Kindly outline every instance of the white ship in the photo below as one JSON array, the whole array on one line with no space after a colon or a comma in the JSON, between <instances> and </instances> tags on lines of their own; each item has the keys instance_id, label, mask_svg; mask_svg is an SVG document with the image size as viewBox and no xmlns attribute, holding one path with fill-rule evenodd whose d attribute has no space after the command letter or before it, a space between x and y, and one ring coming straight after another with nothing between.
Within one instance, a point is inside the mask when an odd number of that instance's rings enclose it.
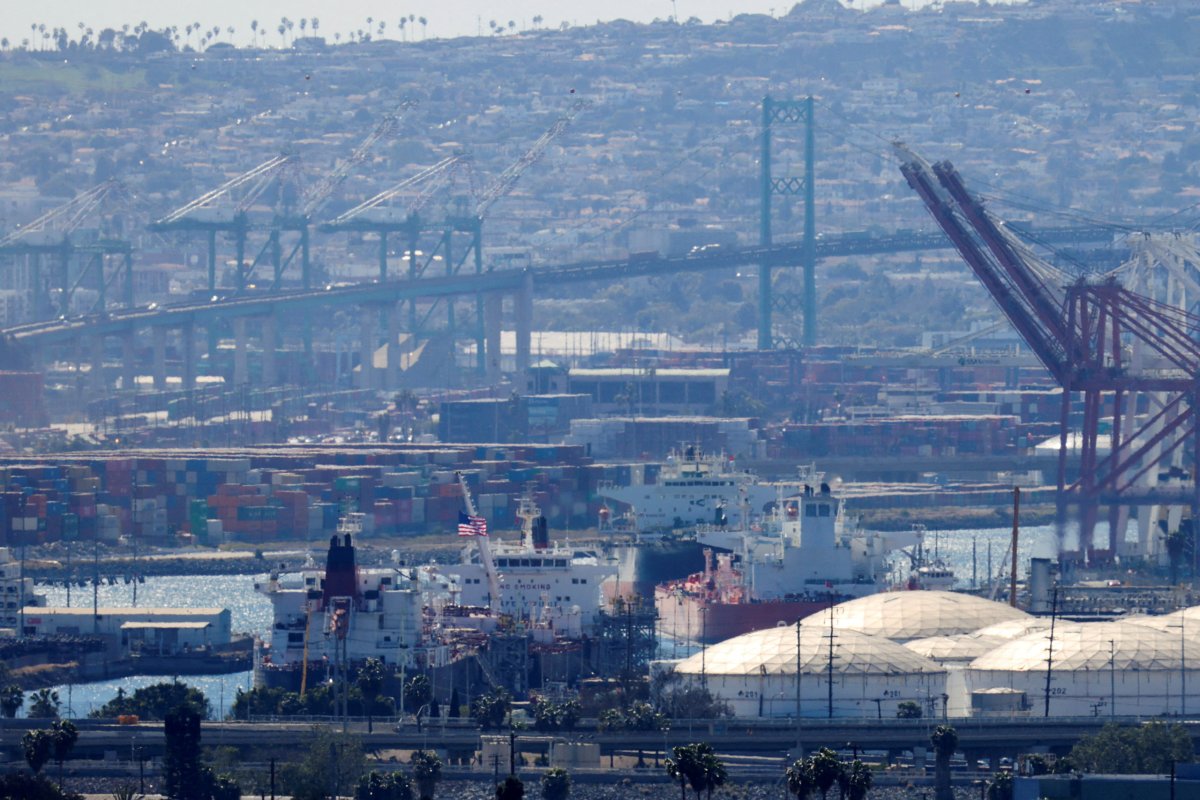
<instances>
[{"instance_id":1,"label":"white ship","mask_svg":"<svg viewBox=\"0 0 1200 800\"><path fill-rule=\"evenodd\" d=\"M0 628L16 630L22 625L22 608L41 608L47 605L46 596L35 592L33 578L23 576L20 561L13 558L9 549L0 547L0 619Z\"/></svg>"},{"instance_id":2,"label":"white ship","mask_svg":"<svg viewBox=\"0 0 1200 800\"><path fill-rule=\"evenodd\" d=\"M616 566L605 562L595 554L550 541L546 519L530 498L524 497L517 512L523 524L520 542L505 542L478 535L464 551L462 563L436 567L437 571L453 582L453 607L487 609L496 617L506 616L557 637L579 638L590 631L597 613L602 607L601 587L606 580L616 575Z\"/></svg>"},{"instance_id":3,"label":"white ship","mask_svg":"<svg viewBox=\"0 0 1200 800\"><path fill-rule=\"evenodd\" d=\"M353 670L368 658L379 659L389 669L414 666L414 657L422 641L422 599L412 572L388 567L358 567L352 538L361 528L362 514L350 514L339 523L338 533L331 538L324 568L311 563L297 572L270 575L267 581L255 584L255 589L269 598L273 608L273 623L269 639L261 643L256 666L256 681L261 685L282 686L293 690L325 678L338 668Z\"/></svg>"},{"instance_id":4,"label":"white ship","mask_svg":"<svg viewBox=\"0 0 1200 800\"><path fill-rule=\"evenodd\" d=\"M598 492L601 496L631 507L638 531L666 530L710 523L718 524L725 523L735 527L743 524L743 509L748 508L751 514L762 514L766 507L776 499L776 487L760 482L753 473L735 470L731 461L722 455L703 454L696 447L687 447L681 454L673 453L661 472L657 483L647 485L617 486L610 483L599 485Z\"/></svg>"}]
</instances>

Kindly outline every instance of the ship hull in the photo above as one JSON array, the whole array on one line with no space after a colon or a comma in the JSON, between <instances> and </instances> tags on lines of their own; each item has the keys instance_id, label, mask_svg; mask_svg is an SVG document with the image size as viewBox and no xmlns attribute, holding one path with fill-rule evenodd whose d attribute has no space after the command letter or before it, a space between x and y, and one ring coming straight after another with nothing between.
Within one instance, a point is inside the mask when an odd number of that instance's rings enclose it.
<instances>
[{"instance_id":1,"label":"ship hull","mask_svg":"<svg viewBox=\"0 0 1200 800\"><path fill-rule=\"evenodd\" d=\"M628 545L617 549L618 573L616 579L605 584L605 599L639 597L648 600L655 596L655 587L660 584L684 578L704 568L704 545L692 540L665 538Z\"/></svg>"},{"instance_id":2,"label":"ship hull","mask_svg":"<svg viewBox=\"0 0 1200 800\"><path fill-rule=\"evenodd\" d=\"M679 597L661 589L656 594L656 606L660 619L659 624L661 633L676 640L712 644L754 631L786 625L793 625L796 621L828 607L830 603L826 600L789 600L735 603L712 601L686 596Z\"/></svg>"}]
</instances>

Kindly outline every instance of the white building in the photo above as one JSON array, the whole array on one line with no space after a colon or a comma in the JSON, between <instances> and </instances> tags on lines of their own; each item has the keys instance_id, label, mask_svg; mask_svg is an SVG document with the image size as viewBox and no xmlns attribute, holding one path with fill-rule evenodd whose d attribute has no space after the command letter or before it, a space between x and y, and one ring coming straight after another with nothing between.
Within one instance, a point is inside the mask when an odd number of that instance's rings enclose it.
<instances>
[{"instance_id":1,"label":"white building","mask_svg":"<svg viewBox=\"0 0 1200 800\"><path fill-rule=\"evenodd\" d=\"M84 636L94 634L113 638L127 646L131 635L136 639L145 640L145 630L189 630L194 632L176 638L181 647L184 642L214 645L225 645L231 642L231 618L229 609L210 608L99 607L94 614L91 605L86 606L29 608L25 609L25 626L27 634L34 635Z\"/></svg>"}]
</instances>

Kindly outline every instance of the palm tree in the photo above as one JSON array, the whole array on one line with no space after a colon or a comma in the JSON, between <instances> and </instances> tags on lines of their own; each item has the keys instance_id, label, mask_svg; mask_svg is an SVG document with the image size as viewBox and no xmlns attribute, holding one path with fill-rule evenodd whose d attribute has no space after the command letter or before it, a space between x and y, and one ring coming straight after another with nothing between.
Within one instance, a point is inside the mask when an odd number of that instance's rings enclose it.
<instances>
[{"instance_id":1,"label":"palm tree","mask_svg":"<svg viewBox=\"0 0 1200 800\"><path fill-rule=\"evenodd\" d=\"M496 800L523 800L525 792L523 782L516 776L510 775L501 782L497 784L495 792Z\"/></svg>"},{"instance_id":2,"label":"palm tree","mask_svg":"<svg viewBox=\"0 0 1200 800\"><path fill-rule=\"evenodd\" d=\"M0 690L0 712L6 718L11 719L15 718L16 714L24 703L24 694L19 685L11 684Z\"/></svg>"},{"instance_id":3,"label":"palm tree","mask_svg":"<svg viewBox=\"0 0 1200 800\"><path fill-rule=\"evenodd\" d=\"M319 17L311 17L311 25L314 35L316 35L318 31L319 27Z\"/></svg>"},{"instance_id":4,"label":"palm tree","mask_svg":"<svg viewBox=\"0 0 1200 800\"><path fill-rule=\"evenodd\" d=\"M250 24L251 32L252 30L253 45L257 48L257 40L259 24L257 20L252 20Z\"/></svg>"},{"instance_id":5,"label":"palm tree","mask_svg":"<svg viewBox=\"0 0 1200 800\"><path fill-rule=\"evenodd\" d=\"M48 688L43 688L33 693L29 713L30 718L57 718L60 705L60 700L57 692Z\"/></svg>"},{"instance_id":6,"label":"palm tree","mask_svg":"<svg viewBox=\"0 0 1200 800\"><path fill-rule=\"evenodd\" d=\"M829 790L838 780L843 768L843 766L834 751L828 748L822 748L810 759L810 767L813 781L816 789L821 792L822 800L826 798Z\"/></svg>"},{"instance_id":7,"label":"palm tree","mask_svg":"<svg viewBox=\"0 0 1200 800\"><path fill-rule=\"evenodd\" d=\"M26 761L35 774L39 772L52 755L53 747L53 742L50 731L39 729L26 731L22 738L22 751Z\"/></svg>"},{"instance_id":8,"label":"palm tree","mask_svg":"<svg viewBox=\"0 0 1200 800\"><path fill-rule=\"evenodd\" d=\"M666 760L665 768L672 780L679 782L681 787L681 800L686 800L686 788L690 785L699 800L703 791L708 790L716 779L715 772L720 762L716 760L710 745L706 743L699 743L673 747L673 757ZM720 783L724 782L723 765L719 767L721 772Z\"/></svg>"},{"instance_id":9,"label":"palm tree","mask_svg":"<svg viewBox=\"0 0 1200 800\"><path fill-rule=\"evenodd\" d=\"M797 759L787 769L785 774L788 791L799 800L807 800L816 787L813 779L811 767L811 759Z\"/></svg>"},{"instance_id":10,"label":"palm tree","mask_svg":"<svg viewBox=\"0 0 1200 800\"><path fill-rule=\"evenodd\" d=\"M419 24L422 26L422 40L424 41L426 37L426 30L428 22L426 17L420 16L418 19Z\"/></svg>"},{"instance_id":11,"label":"palm tree","mask_svg":"<svg viewBox=\"0 0 1200 800\"><path fill-rule=\"evenodd\" d=\"M843 770L844 790L846 800L864 800L873 783L873 774L870 768L856 758L848 767Z\"/></svg>"},{"instance_id":12,"label":"palm tree","mask_svg":"<svg viewBox=\"0 0 1200 800\"><path fill-rule=\"evenodd\" d=\"M510 32L514 32L516 25L515 21L511 20L509 20L507 24L507 26Z\"/></svg>"},{"instance_id":13,"label":"palm tree","mask_svg":"<svg viewBox=\"0 0 1200 800\"><path fill-rule=\"evenodd\" d=\"M50 730L54 759L58 762L58 782L61 789L63 786L63 763L72 750L78 738L78 730L71 721L55 720L52 724Z\"/></svg>"},{"instance_id":14,"label":"palm tree","mask_svg":"<svg viewBox=\"0 0 1200 800\"><path fill-rule=\"evenodd\" d=\"M703 743L701 753L701 762L704 784L708 799L711 800L713 791L727 783L728 774L725 766L712 750L710 745Z\"/></svg>"},{"instance_id":15,"label":"palm tree","mask_svg":"<svg viewBox=\"0 0 1200 800\"><path fill-rule=\"evenodd\" d=\"M419 800L432 800L437 785L441 779L442 762L435 752L423 750L416 750L409 759L413 769L413 777L418 789Z\"/></svg>"},{"instance_id":16,"label":"palm tree","mask_svg":"<svg viewBox=\"0 0 1200 800\"><path fill-rule=\"evenodd\" d=\"M568 771L559 767L550 769L541 776L541 790L544 800L567 800L570 793L571 783L571 777Z\"/></svg>"},{"instance_id":17,"label":"palm tree","mask_svg":"<svg viewBox=\"0 0 1200 800\"><path fill-rule=\"evenodd\" d=\"M535 15L532 20L536 29L540 28L544 18L540 15Z\"/></svg>"},{"instance_id":18,"label":"palm tree","mask_svg":"<svg viewBox=\"0 0 1200 800\"><path fill-rule=\"evenodd\" d=\"M950 779L950 761L957 748L958 738L956 731L951 725L939 725L930 736L930 741L935 753L935 800L954 800Z\"/></svg>"}]
</instances>

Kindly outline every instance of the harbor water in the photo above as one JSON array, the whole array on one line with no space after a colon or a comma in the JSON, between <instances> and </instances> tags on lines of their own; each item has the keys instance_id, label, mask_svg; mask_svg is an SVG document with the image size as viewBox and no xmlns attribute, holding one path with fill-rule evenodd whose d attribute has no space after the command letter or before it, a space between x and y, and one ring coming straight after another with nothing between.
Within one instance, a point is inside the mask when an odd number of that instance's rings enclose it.
<instances>
[{"instance_id":1,"label":"harbor water","mask_svg":"<svg viewBox=\"0 0 1200 800\"><path fill-rule=\"evenodd\" d=\"M137 605L148 607L229 607L233 632L264 636L271 626L271 604L266 597L254 591L255 576L235 575L227 576L177 576L149 577L137 587ZM990 548L992 575L999 576L1009 561L1010 530L994 528L928 532L925 544L955 571L958 588L971 588L973 565L977 585L987 586L988 553ZM158 676L135 676L121 679L55 687L65 714L69 706L75 716L86 716L113 698L121 687L129 694L137 688L170 679ZM208 698L215 716L228 716L239 688L249 688L253 682L250 671L222 676L181 676L179 680L199 688ZM1023 576L1032 556L1053 557L1057 549L1053 524L1022 528L1018 551L1019 570ZM100 606L133 606L133 585L119 580L99 586L97 599ZM687 655L694 648L664 638L660 652L667 658ZM49 605L67 605L67 590L60 585L39 587L46 593ZM88 607L93 601L92 588L72 587L70 605ZM1068 528L1065 546L1075 547L1076 531ZM1098 539L1108 534L1102 524L1097 531ZM893 560L899 562L904 556L896 555Z\"/></svg>"}]
</instances>

